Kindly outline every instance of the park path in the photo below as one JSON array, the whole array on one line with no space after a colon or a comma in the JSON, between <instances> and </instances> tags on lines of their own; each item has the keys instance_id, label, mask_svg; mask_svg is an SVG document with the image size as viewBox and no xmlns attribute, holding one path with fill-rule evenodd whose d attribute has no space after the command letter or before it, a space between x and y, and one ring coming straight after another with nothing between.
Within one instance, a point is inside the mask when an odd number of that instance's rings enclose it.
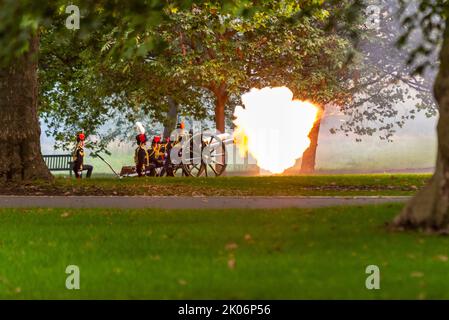
<instances>
[{"instance_id":1,"label":"park path","mask_svg":"<svg viewBox=\"0 0 449 320\"><path fill-rule=\"evenodd\" d=\"M270 209L275 208L314 208L347 205L361 205L406 202L410 197L292 197L288 196L284 197L280 196L268 197L261 196L249 197L187 197L183 196L175 197L169 196L165 197L133 196L0 196L0 207L7 208L45 207L50 208L146 208L175 209L212 209L245 208L251 209L264 208Z\"/></svg>"}]
</instances>

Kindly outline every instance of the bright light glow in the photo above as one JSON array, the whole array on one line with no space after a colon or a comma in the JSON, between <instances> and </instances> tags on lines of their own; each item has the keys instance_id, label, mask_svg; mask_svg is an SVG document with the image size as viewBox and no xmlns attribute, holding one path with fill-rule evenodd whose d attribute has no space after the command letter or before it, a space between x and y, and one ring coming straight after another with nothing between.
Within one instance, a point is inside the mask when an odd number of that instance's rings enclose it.
<instances>
[{"instance_id":1,"label":"bright light glow","mask_svg":"<svg viewBox=\"0 0 449 320\"><path fill-rule=\"evenodd\" d=\"M247 151L255 158L259 167L272 173L279 174L293 166L310 144L309 134L318 116L319 108L310 102L305 101L293 100L293 93L286 87L268 88L254 89L242 96L243 107L237 106L234 113L236 129L234 133L234 140L243 156Z\"/></svg>"}]
</instances>

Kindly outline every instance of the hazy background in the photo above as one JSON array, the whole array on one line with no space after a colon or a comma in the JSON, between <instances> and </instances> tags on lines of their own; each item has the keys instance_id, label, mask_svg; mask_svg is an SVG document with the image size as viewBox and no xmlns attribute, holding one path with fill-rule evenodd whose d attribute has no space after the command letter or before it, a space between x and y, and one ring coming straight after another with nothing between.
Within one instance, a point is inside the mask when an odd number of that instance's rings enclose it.
<instances>
[{"instance_id":1,"label":"hazy background","mask_svg":"<svg viewBox=\"0 0 449 320\"><path fill-rule=\"evenodd\" d=\"M354 137L347 137L342 134L332 134L328 131L337 125L346 118L334 110L327 110L324 114L320 131L319 144L317 154L317 170L324 171L373 172L415 170L431 171L436 157L436 138L435 129L437 117L428 118L422 113L418 113L416 119L408 121L404 128L398 130L391 143L381 140L376 136L362 138L362 142L356 142ZM133 165L133 153L134 145L130 143L114 143L110 145L111 156L104 156L117 171L124 165ZM66 151L53 150L53 139L42 134L41 138L43 154L69 153ZM96 173L110 173L110 169L100 160L87 157L86 162L94 165ZM413 102L409 101L397 107L405 110L413 106ZM234 159L232 147L228 149L231 165ZM241 159L236 154L235 158L242 163ZM243 170L244 166L239 165L238 169ZM227 169L232 171L232 165ZM249 159L250 164L253 159Z\"/></svg>"},{"instance_id":2,"label":"hazy background","mask_svg":"<svg viewBox=\"0 0 449 320\"><path fill-rule=\"evenodd\" d=\"M317 167L322 170L376 171L400 170L415 169L428 169L433 168L435 162L437 142L435 130L437 117L428 118L422 113L418 113L417 118L406 123L404 128L398 130L396 134L393 138L393 142L387 142L379 139L379 137L363 137L361 142L355 142L355 138L349 137L339 134L334 135L329 133L329 129L345 118L341 116L325 116L322 123L317 154Z\"/></svg>"}]
</instances>

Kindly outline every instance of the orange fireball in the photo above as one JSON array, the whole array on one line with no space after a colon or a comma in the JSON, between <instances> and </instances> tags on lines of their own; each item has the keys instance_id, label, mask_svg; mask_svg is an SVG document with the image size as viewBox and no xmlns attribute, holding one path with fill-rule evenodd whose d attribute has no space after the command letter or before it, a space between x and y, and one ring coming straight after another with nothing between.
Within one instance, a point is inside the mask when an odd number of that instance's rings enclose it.
<instances>
[{"instance_id":1,"label":"orange fireball","mask_svg":"<svg viewBox=\"0 0 449 320\"><path fill-rule=\"evenodd\" d=\"M317 118L319 109L316 105L307 101L293 100L293 93L286 87L268 87L261 89L253 89L242 96L243 107L237 106L234 113L236 129L234 133L234 139L242 154L249 152L256 160L259 167L272 173L279 174L293 166L310 144L309 134Z\"/></svg>"}]
</instances>

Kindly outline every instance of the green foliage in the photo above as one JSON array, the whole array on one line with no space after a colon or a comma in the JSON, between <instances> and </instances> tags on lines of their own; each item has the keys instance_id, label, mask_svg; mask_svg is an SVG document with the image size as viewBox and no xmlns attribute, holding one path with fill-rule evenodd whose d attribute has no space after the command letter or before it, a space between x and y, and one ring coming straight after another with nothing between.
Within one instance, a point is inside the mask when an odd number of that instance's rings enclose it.
<instances>
[{"instance_id":1,"label":"green foliage","mask_svg":"<svg viewBox=\"0 0 449 320\"><path fill-rule=\"evenodd\" d=\"M432 69L438 67L435 57L436 51L441 43L449 11L449 5L447 1L443 0L438 0L434 1L428 0L423 0L412 2L403 0L399 0L400 6L400 10L398 14L401 20L402 25L405 30L397 41L400 47L410 46L412 50L406 62L413 67L416 74L423 74L428 68ZM413 41L413 35L418 32L420 36L420 41Z\"/></svg>"},{"instance_id":2,"label":"green foliage","mask_svg":"<svg viewBox=\"0 0 449 320\"><path fill-rule=\"evenodd\" d=\"M169 45L168 49L172 56L174 75L193 81L196 86L207 89L215 93L223 84L228 95L239 94L253 87L286 85L293 90L298 98L304 98L304 92L308 92L307 97L323 104L336 99L341 91L338 80L344 71L344 66L350 46L349 41L333 33L325 32L325 13L317 14L292 21L292 17L300 8L295 1L270 1L259 5L260 11L256 11L253 15L244 17L235 17L223 14L218 9L209 5L197 6L190 10L176 10L168 15L168 23L161 25L161 35Z\"/></svg>"},{"instance_id":3,"label":"green foliage","mask_svg":"<svg viewBox=\"0 0 449 320\"><path fill-rule=\"evenodd\" d=\"M97 134L100 127L119 114L123 125L127 127L144 113L154 121L162 122L168 109L168 99L174 99L180 112L202 119L209 118L219 89L228 97L227 109L228 119L241 94L253 87L288 85L298 98L311 99L323 105L330 102L342 101L346 98L344 77L348 77L349 67L346 63L352 48L348 37L328 29L330 12L325 9L316 9L311 13L298 18L296 13L306 7L314 5L313 1L300 5L295 1L248 1L236 3L240 10L232 10L218 2L209 1L186 8L173 3L164 8L162 18L156 26L151 26L137 34L134 29L119 33L124 27L107 24L100 26L83 45L66 42L59 49L55 42L58 33L52 30L43 36L42 64L48 66L40 70L40 77L45 84L42 88L42 113L58 141L65 142L70 131L83 128L91 134ZM63 66L56 62L59 57L70 57ZM128 131L120 125L115 132ZM105 145L108 141L103 133L101 140ZM107 136L112 139L118 136L109 132ZM69 69L61 72L61 67Z\"/></svg>"},{"instance_id":4,"label":"green foliage","mask_svg":"<svg viewBox=\"0 0 449 320\"><path fill-rule=\"evenodd\" d=\"M130 124L143 117L154 122L163 120L167 105L167 89L171 93L177 90L181 92L186 86L174 77L168 82L166 66L160 63L150 63L154 54L160 54L160 49L164 47L159 38L153 31L154 26L164 18L163 6L139 7L130 2L129 7L118 4L112 7L106 3L95 8L96 23L90 23L86 25L83 17L80 30L88 30L84 36L64 28L64 10L60 11L61 15L54 19L54 24L41 30L41 47L39 76L41 81L40 113L49 128L47 132L56 138L57 147L69 148L74 131L85 130L89 135L98 137L95 144L89 145L96 149L105 150L108 143L122 132L129 133ZM181 94L185 100L195 101L198 93L191 91L186 91L190 94ZM111 121L115 122L115 128L104 133L100 128ZM189 4L185 1L172 1L182 8ZM151 14L142 19L142 12L151 12Z\"/></svg>"},{"instance_id":5,"label":"green foliage","mask_svg":"<svg viewBox=\"0 0 449 320\"><path fill-rule=\"evenodd\" d=\"M92 39L97 29L106 26L114 26L116 34L121 38L129 40L116 44L112 49L112 53L121 56L130 54L135 46L132 40L134 36L159 23L163 18L163 10L167 2L162 0L143 0L115 1L102 0L98 1L81 0L76 3L81 12L81 28L76 31L65 29L65 20L70 15L65 12L65 8L70 4L62 0L47 1L21 0L23 1L5 0L0 3L0 63L3 67L28 50L28 42L31 34L42 31L52 27L54 32L58 33L58 39L62 41L70 34L80 40ZM192 0L171 0L170 2L182 8L188 7L198 1ZM225 2L231 9L235 1L229 0ZM149 42L147 46L152 46Z\"/></svg>"},{"instance_id":6,"label":"green foliage","mask_svg":"<svg viewBox=\"0 0 449 320\"><path fill-rule=\"evenodd\" d=\"M337 104L351 119L337 129L357 136L378 134L384 139L390 140L396 127L402 127L406 120L414 118L414 114L398 115L396 104L411 96L410 89L402 87L403 81L414 89L419 88L417 108L431 115L435 114L429 88L423 86L423 81L406 77L408 70L400 71L400 59L375 63L363 53L358 52L351 42L355 40L385 49L386 43L376 42L380 34L369 35L363 27L363 1L354 0L342 1L172 1L165 3L158 1L132 1L128 3L101 1L94 5L88 2L80 4L82 13L81 30L74 32L65 28L65 4L61 2L37 8L24 2L22 6L7 2L3 14L17 18L16 12L23 14L23 22L9 36L22 32L14 46L20 49L13 51L5 45L0 57L6 58L26 51L26 35L39 29L41 40L40 72L41 88L41 115L49 126L49 134L53 135L60 146L67 146L73 132L83 129L91 135L96 135L99 143L96 148L105 149L110 140L118 137L125 138L120 132L129 132L130 124L145 115L146 122L152 123L165 121L169 99L177 103L179 112L203 119L211 118L217 95L224 94L227 98L226 113L230 121L234 105L240 104L240 95L252 87L288 85L297 98L313 100L324 107L331 103ZM112 124L113 130L106 132L99 130L106 124ZM6 19L0 26L6 28L15 23ZM382 30L384 36L392 30ZM353 79L362 79L354 85Z\"/></svg>"}]
</instances>

